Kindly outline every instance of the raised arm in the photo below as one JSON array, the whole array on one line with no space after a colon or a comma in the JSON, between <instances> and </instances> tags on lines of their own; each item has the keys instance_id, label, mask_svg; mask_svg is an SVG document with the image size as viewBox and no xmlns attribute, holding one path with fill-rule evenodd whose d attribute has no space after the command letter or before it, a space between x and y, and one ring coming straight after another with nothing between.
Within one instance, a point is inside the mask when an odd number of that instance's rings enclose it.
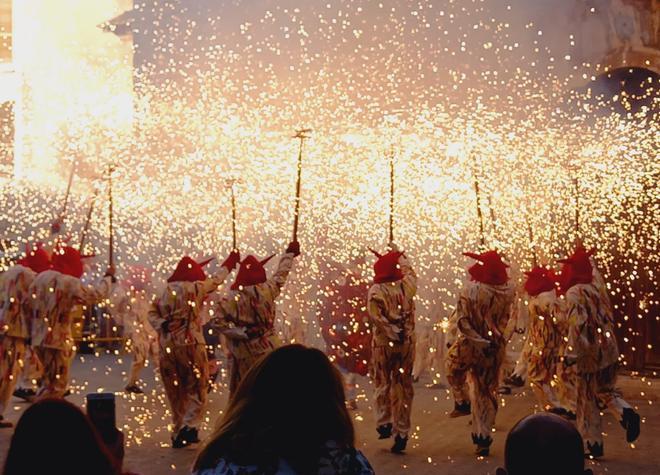
<instances>
[{"instance_id":1,"label":"raised arm","mask_svg":"<svg viewBox=\"0 0 660 475\"><path fill-rule=\"evenodd\" d=\"M281 257L277 269L273 275L267 280L266 284L268 287L273 298L277 298L287 280L293 265L294 258L300 255L300 245L296 242L289 243L289 245L285 253Z\"/></svg>"},{"instance_id":2,"label":"raised arm","mask_svg":"<svg viewBox=\"0 0 660 475\"><path fill-rule=\"evenodd\" d=\"M237 251L232 251L222 264L219 271L214 275L201 282L201 290L200 295L202 301L211 293L218 289L224 282L227 277L240 261L240 253Z\"/></svg>"}]
</instances>

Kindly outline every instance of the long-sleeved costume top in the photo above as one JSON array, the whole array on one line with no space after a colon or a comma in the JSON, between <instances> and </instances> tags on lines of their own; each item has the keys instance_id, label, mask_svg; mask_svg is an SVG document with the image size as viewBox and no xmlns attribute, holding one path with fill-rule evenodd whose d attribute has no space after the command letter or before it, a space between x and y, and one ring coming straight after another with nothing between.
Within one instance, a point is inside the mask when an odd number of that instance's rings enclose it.
<instances>
[{"instance_id":1,"label":"long-sleeved costume top","mask_svg":"<svg viewBox=\"0 0 660 475\"><path fill-rule=\"evenodd\" d=\"M186 281L179 281L168 283L161 295L152 304L148 313L148 318L153 328L159 332L159 343L161 348L192 345L205 344L202 329L202 307L207 296L218 289L229 274L229 270L224 265L216 275L201 281L190 282ZM167 329L163 332L163 325L167 321Z\"/></svg>"},{"instance_id":2,"label":"long-sleeved costume top","mask_svg":"<svg viewBox=\"0 0 660 475\"><path fill-rule=\"evenodd\" d=\"M31 335L31 317L28 297L29 295L29 289L36 275L36 273L27 267L20 265L15 265L6 272L0 277L0 335L28 340Z\"/></svg>"},{"instance_id":3,"label":"long-sleeved costume top","mask_svg":"<svg viewBox=\"0 0 660 475\"><path fill-rule=\"evenodd\" d=\"M91 286L84 285L80 279L51 270L40 273L36 276L30 288L30 302L33 317L32 330L32 345L61 350L70 350L73 345L73 318L72 309L77 305L91 305L109 297L112 287L111 277L104 277L98 284Z\"/></svg>"},{"instance_id":4,"label":"long-sleeved costume top","mask_svg":"<svg viewBox=\"0 0 660 475\"><path fill-rule=\"evenodd\" d=\"M373 346L386 346L393 342L403 342L413 340L415 332L415 308L414 299L417 289L417 276L406 257L402 255L399 259L399 266L404 278L394 282L378 283L373 284L369 290L368 295L367 307L373 326L373 335L372 342Z\"/></svg>"},{"instance_id":5,"label":"long-sleeved costume top","mask_svg":"<svg viewBox=\"0 0 660 475\"><path fill-rule=\"evenodd\" d=\"M510 337L513 329L509 323L515 311L515 287L510 283L502 285L492 285L476 282L469 282L464 287L460 295L456 311L458 334L458 339L465 339L477 345L485 346L490 343L503 346Z\"/></svg>"},{"instance_id":6,"label":"long-sleeved costume top","mask_svg":"<svg viewBox=\"0 0 660 475\"><path fill-rule=\"evenodd\" d=\"M603 292L596 286L595 281L591 284L577 284L569 288L565 296L566 313L565 318L568 325L568 342L566 346L566 356L568 360L577 362L577 373L594 373L615 364L619 358L619 351L614 332L614 322L611 307L603 297Z\"/></svg>"},{"instance_id":7,"label":"long-sleeved costume top","mask_svg":"<svg viewBox=\"0 0 660 475\"><path fill-rule=\"evenodd\" d=\"M525 349L523 354L533 354L537 356L553 356L558 357L563 351L565 344L564 338L567 332L564 324L562 323L563 303L562 299L557 297L555 290L544 292L530 298L528 304L528 336Z\"/></svg>"},{"instance_id":8,"label":"long-sleeved costume top","mask_svg":"<svg viewBox=\"0 0 660 475\"><path fill-rule=\"evenodd\" d=\"M281 256L276 272L268 279L262 283L231 290L212 307L213 313L211 323L217 330L224 333L227 338L228 349L235 357L240 358L244 355L255 355L266 351L271 347L262 344L262 340L275 336L274 326L276 315L276 307L275 300L278 298L292 268L294 257L293 253L286 253ZM235 338L229 330L233 328L245 328L247 339Z\"/></svg>"}]
</instances>

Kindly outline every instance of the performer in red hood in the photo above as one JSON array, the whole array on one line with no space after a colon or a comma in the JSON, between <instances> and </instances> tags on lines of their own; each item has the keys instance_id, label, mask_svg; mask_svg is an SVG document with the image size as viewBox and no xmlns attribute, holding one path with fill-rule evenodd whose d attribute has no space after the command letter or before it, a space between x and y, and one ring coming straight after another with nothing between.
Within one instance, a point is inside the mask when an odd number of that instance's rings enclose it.
<instances>
[{"instance_id":1,"label":"performer in red hood","mask_svg":"<svg viewBox=\"0 0 660 475\"><path fill-rule=\"evenodd\" d=\"M412 373L415 353L415 308L414 299L417 289L417 277L405 255L399 251L395 243L390 243L390 252L381 255L373 251L377 258L374 268L374 282L368 292L367 307L373 330L372 345L372 378L375 388L375 404L377 420L377 431L381 439L388 438L395 434L395 442L391 449L392 453L401 453L406 449L411 423L410 418L414 394Z\"/></svg>"},{"instance_id":2,"label":"performer in red hood","mask_svg":"<svg viewBox=\"0 0 660 475\"><path fill-rule=\"evenodd\" d=\"M602 278L596 269L591 258L592 252L588 252L579 242L574 252L569 258L558 261L563 264L560 278L561 288L565 295L565 313L564 318L568 326L568 341L564 355L565 365L575 365L577 374L577 426L586 442L588 454L595 459L604 455L602 429L602 420L600 407L607 407L626 430L626 438L629 443L636 441L640 431L640 417L615 389L619 357L619 351L614 330L614 319L608 293Z\"/></svg>"},{"instance_id":3,"label":"performer in red hood","mask_svg":"<svg viewBox=\"0 0 660 475\"><path fill-rule=\"evenodd\" d=\"M18 260L17 264L0 276L0 428L12 427L11 423L4 421L3 416L19 377L29 344L32 321L32 316L29 310L29 289L36 276L51 268L50 256L38 243L35 248L26 244L26 256Z\"/></svg>"},{"instance_id":4,"label":"performer in red hood","mask_svg":"<svg viewBox=\"0 0 660 475\"><path fill-rule=\"evenodd\" d=\"M131 266L125 270L128 276L115 287L111 300L112 315L115 319L124 329L124 335L127 339L127 350L132 356L132 363L125 391L140 394L144 392L138 384L140 374L143 368L147 366L150 359L157 364L158 358L158 334L149 322L148 315L150 304L150 298L148 292L151 282L151 270L136 266Z\"/></svg>"},{"instance_id":5,"label":"performer in red hood","mask_svg":"<svg viewBox=\"0 0 660 475\"><path fill-rule=\"evenodd\" d=\"M172 413L174 428L172 436L172 444L174 448L181 448L187 445L199 442L198 430L207 400L208 370L208 361L202 329L201 311L204 300L221 285L240 260L240 254L233 250L222 264L217 274L207 278L203 268L211 259L199 263L188 256L181 258L161 295L152 303L148 316L151 325L159 333L159 368Z\"/></svg>"},{"instance_id":6,"label":"performer in red hood","mask_svg":"<svg viewBox=\"0 0 660 475\"><path fill-rule=\"evenodd\" d=\"M52 268L37 275L30 288L32 317L32 344L43 366L44 371L37 397L63 397L67 389L74 344L73 333L73 320L72 309L78 305L91 305L108 298L110 294L115 271L113 267L108 268L104 278L95 286L85 286L80 279L84 272L83 260L89 256L82 256L78 250L68 246L58 246L52 253Z\"/></svg>"},{"instance_id":7,"label":"performer in red hood","mask_svg":"<svg viewBox=\"0 0 660 475\"><path fill-rule=\"evenodd\" d=\"M369 316L364 305L364 297L368 291L369 285L361 279L359 265L362 261L358 261L347 267L339 265L331 280L325 283L323 290L326 297L321 303L319 314L319 322L321 329L321 334L326 344L326 351L332 361L339 367L345 378L347 401L351 409L357 409L355 375L367 376L368 372L368 365L371 358L371 337L368 320Z\"/></svg>"},{"instance_id":8,"label":"performer in red hood","mask_svg":"<svg viewBox=\"0 0 660 475\"><path fill-rule=\"evenodd\" d=\"M300 246L298 242L291 242L281 257L276 270L272 277L268 278L264 266L273 256L260 261L255 257L250 255L242 261L235 281L229 292L212 307L213 312L212 325L225 335L230 356L230 394L233 394L242 378L250 368L260 357L281 345L274 329L276 310L275 302L285 284L293 264L294 258L300 255Z\"/></svg>"},{"instance_id":9,"label":"performer in red hood","mask_svg":"<svg viewBox=\"0 0 660 475\"><path fill-rule=\"evenodd\" d=\"M472 414L472 438L478 455L487 457L492 440L491 434L497 411L497 391L500 369L505 357L506 345L508 339L507 326L514 310L515 288L508 280L507 267L496 250L491 250L481 254L469 253L463 254L479 261L468 269L471 279L463 288L456 308L457 330L457 338L449 349L446 358L447 378L454 394L455 408L450 417L457 417ZM468 394L466 382L469 373L474 386L472 395Z\"/></svg>"},{"instance_id":10,"label":"performer in red hood","mask_svg":"<svg viewBox=\"0 0 660 475\"><path fill-rule=\"evenodd\" d=\"M524 288L529 298L527 306L529 318L528 327L528 337L520 358L528 360L528 381L541 407L562 416L573 412L574 401L565 397L571 392L552 385L557 380L559 359L564 352L567 330L561 322L561 316L563 312L563 302L558 296L557 283L558 279L553 270L542 266L536 266L530 271L525 273L527 277Z\"/></svg>"}]
</instances>

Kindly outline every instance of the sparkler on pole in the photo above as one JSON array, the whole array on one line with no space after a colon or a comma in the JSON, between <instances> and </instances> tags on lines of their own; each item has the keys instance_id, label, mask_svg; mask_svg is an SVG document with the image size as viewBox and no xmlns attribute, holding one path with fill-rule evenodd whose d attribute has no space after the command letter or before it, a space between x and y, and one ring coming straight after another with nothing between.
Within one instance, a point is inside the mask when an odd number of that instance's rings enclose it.
<instances>
[{"instance_id":1,"label":"sparkler on pole","mask_svg":"<svg viewBox=\"0 0 660 475\"><path fill-rule=\"evenodd\" d=\"M301 181L302 161L304 141L310 137L307 135L313 131L310 129L299 129L293 137L300 140L299 152L297 166L297 173L296 192L294 216L293 235L292 241L297 241L298 230L300 209Z\"/></svg>"},{"instance_id":2,"label":"sparkler on pole","mask_svg":"<svg viewBox=\"0 0 660 475\"><path fill-rule=\"evenodd\" d=\"M531 248L533 266L536 267L538 264L536 245L534 241L534 237L533 230L530 220L528 216L526 216L526 222L528 230L528 237Z\"/></svg>"},{"instance_id":3,"label":"sparkler on pole","mask_svg":"<svg viewBox=\"0 0 660 475\"><path fill-rule=\"evenodd\" d=\"M72 163L67 186L62 207L58 216L54 221L51 226L51 234L55 234L59 233L66 214L71 189L73 180L75 173L77 162L75 158Z\"/></svg>"},{"instance_id":4,"label":"sparkler on pole","mask_svg":"<svg viewBox=\"0 0 660 475\"><path fill-rule=\"evenodd\" d=\"M390 192L389 215L389 241L390 243L394 242L394 214L395 196L394 198L395 190L395 185L394 162L394 151L393 146L390 151L389 163L390 167Z\"/></svg>"},{"instance_id":5,"label":"sparkler on pole","mask_svg":"<svg viewBox=\"0 0 660 475\"><path fill-rule=\"evenodd\" d=\"M232 236L232 251L238 251L237 242L237 214L236 205L235 184L239 183L240 180L233 178L227 178L227 185L230 190L232 215L231 213Z\"/></svg>"},{"instance_id":6,"label":"sparkler on pole","mask_svg":"<svg viewBox=\"0 0 660 475\"><path fill-rule=\"evenodd\" d=\"M89 229L90 224L99 190L95 187L93 196L90 202L84 226L81 232L81 237L80 241L79 250L82 254L84 251L84 247Z\"/></svg>"},{"instance_id":7,"label":"sparkler on pole","mask_svg":"<svg viewBox=\"0 0 660 475\"><path fill-rule=\"evenodd\" d=\"M485 238L483 216L481 208L480 188L479 183L477 172L478 168L478 164L476 156L472 153L471 153L473 161L473 168L474 186L476 198L476 203L477 213L479 221L480 237L480 241L481 247L485 247Z\"/></svg>"},{"instance_id":8,"label":"sparkler on pole","mask_svg":"<svg viewBox=\"0 0 660 475\"><path fill-rule=\"evenodd\" d=\"M114 267L114 249L113 214L113 205L112 182L112 174L114 170L114 166L110 163L108 166L107 174L108 182L108 205L109 227L109 267Z\"/></svg>"},{"instance_id":9,"label":"sparkler on pole","mask_svg":"<svg viewBox=\"0 0 660 475\"><path fill-rule=\"evenodd\" d=\"M579 179L577 175L573 179L574 184L575 200L575 227L576 239L580 239L580 220L579 205L580 207L579 198Z\"/></svg>"}]
</instances>

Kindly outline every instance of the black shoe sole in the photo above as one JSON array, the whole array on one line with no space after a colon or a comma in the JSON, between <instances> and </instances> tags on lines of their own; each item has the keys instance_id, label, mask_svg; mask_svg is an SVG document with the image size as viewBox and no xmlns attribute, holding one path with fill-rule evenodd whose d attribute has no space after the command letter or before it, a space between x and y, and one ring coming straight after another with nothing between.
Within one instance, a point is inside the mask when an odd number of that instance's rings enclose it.
<instances>
[{"instance_id":1,"label":"black shoe sole","mask_svg":"<svg viewBox=\"0 0 660 475\"><path fill-rule=\"evenodd\" d=\"M628 443L632 443L637 440L640 434L641 428L640 426L641 422L640 416L634 411L629 417L625 427L626 429L626 439Z\"/></svg>"}]
</instances>

